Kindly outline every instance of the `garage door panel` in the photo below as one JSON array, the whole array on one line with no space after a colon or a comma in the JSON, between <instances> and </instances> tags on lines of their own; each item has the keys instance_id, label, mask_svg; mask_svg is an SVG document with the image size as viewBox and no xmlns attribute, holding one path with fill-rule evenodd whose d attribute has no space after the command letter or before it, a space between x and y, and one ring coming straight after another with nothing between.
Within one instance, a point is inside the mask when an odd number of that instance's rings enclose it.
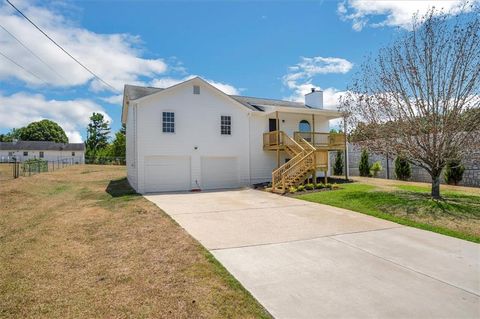
<instances>
[{"instance_id":1,"label":"garage door panel","mask_svg":"<svg viewBox=\"0 0 480 319\"><path fill-rule=\"evenodd\" d=\"M190 190L191 187L190 182L190 174L191 168L190 157L162 156L149 156L145 158L145 188L146 192L178 191L185 190Z\"/></svg>"},{"instance_id":2,"label":"garage door panel","mask_svg":"<svg viewBox=\"0 0 480 319\"><path fill-rule=\"evenodd\" d=\"M202 157L201 161L202 189L234 188L239 186L239 165L237 157Z\"/></svg>"}]
</instances>

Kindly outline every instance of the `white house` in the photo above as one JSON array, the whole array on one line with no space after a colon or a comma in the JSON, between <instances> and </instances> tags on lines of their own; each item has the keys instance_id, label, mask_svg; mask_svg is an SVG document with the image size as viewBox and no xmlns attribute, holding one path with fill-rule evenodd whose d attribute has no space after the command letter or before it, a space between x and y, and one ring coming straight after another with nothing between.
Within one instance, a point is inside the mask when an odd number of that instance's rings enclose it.
<instances>
[{"instance_id":1,"label":"white house","mask_svg":"<svg viewBox=\"0 0 480 319\"><path fill-rule=\"evenodd\" d=\"M328 151L345 148L343 134L329 134L329 120L341 117L339 112L323 108L323 91L313 91L305 96L305 103L241 96L228 95L198 77L165 89L125 85L123 101L122 121L126 126L128 181L139 193L217 189L247 186L257 183L272 181L273 190L283 192L289 187L300 183L313 174L319 172L328 173Z\"/></svg>"},{"instance_id":2,"label":"white house","mask_svg":"<svg viewBox=\"0 0 480 319\"><path fill-rule=\"evenodd\" d=\"M0 142L0 161L9 161L14 160L22 162L31 159L41 159L49 161L67 161L73 163L84 163L85 153L85 147L84 143L59 143L44 141L16 141L14 142Z\"/></svg>"}]
</instances>

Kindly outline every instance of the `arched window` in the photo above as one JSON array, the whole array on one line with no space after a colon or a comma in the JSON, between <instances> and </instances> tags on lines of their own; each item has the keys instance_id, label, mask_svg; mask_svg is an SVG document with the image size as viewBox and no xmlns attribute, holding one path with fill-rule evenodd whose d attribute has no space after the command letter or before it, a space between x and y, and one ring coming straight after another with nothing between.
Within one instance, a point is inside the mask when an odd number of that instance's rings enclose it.
<instances>
[{"instance_id":1,"label":"arched window","mask_svg":"<svg viewBox=\"0 0 480 319\"><path fill-rule=\"evenodd\" d=\"M305 120L301 120L299 124L299 131L302 132L311 132L310 122L309 124L309 122Z\"/></svg>"}]
</instances>

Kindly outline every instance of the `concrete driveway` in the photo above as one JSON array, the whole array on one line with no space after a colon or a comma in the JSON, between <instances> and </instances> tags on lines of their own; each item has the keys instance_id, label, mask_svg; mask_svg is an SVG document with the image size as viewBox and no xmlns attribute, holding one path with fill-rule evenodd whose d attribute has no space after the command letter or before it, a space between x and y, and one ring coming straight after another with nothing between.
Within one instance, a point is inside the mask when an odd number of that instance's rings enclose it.
<instances>
[{"instance_id":1,"label":"concrete driveway","mask_svg":"<svg viewBox=\"0 0 480 319\"><path fill-rule=\"evenodd\" d=\"M477 244L408 227L350 211L249 189L228 191L150 195L146 197L165 211L213 254L275 318L329 318L333 317L354 318L374 317L383 318L480 318L480 248Z\"/></svg>"}]
</instances>

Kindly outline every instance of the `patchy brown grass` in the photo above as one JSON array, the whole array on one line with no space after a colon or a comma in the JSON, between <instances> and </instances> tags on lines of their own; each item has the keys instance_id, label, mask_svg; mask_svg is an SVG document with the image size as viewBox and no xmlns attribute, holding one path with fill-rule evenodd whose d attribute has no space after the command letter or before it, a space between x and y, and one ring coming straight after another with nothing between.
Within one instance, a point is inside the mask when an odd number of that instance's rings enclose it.
<instances>
[{"instance_id":1,"label":"patchy brown grass","mask_svg":"<svg viewBox=\"0 0 480 319\"><path fill-rule=\"evenodd\" d=\"M9 163L0 163L0 181L8 180L13 179L13 164Z\"/></svg>"},{"instance_id":2,"label":"patchy brown grass","mask_svg":"<svg viewBox=\"0 0 480 319\"><path fill-rule=\"evenodd\" d=\"M132 191L125 179L125 168L117 166L92 166L73 166L59 171L4 182L0 183L0 317L23 318L76 318L80 317L99 318L155 317L160 318L226 318L241 317L246 318L269 317L265 311L217 261L197 242L157 207Z\"/></svg>"}]
</instances>

